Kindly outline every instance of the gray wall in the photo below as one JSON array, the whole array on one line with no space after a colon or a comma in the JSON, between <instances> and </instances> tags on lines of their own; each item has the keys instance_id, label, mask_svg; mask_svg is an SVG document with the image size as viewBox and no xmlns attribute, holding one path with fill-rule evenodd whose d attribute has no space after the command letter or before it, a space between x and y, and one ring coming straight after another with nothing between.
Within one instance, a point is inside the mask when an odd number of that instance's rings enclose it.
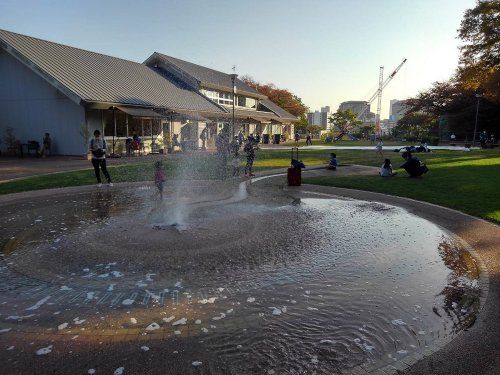
<instances>
[{"instance_id":1,"label":"gray wall","mask_svg":"<svg viewBox=\"0 0 500 375\"><path fill-rule=\"evenodd\" d=\"M52 153L66 155L82 155L86 152L80 133L80 128L85 122L85 109L71 100L43 79L5 51L0 48L0 136L3 140L5 127L14 127L14 136L24 144L29 140L35 140L41 143L45 132L50 133L52 140ZM3 143L0 147L5 148Z\"/></svg>"}]
</instances>

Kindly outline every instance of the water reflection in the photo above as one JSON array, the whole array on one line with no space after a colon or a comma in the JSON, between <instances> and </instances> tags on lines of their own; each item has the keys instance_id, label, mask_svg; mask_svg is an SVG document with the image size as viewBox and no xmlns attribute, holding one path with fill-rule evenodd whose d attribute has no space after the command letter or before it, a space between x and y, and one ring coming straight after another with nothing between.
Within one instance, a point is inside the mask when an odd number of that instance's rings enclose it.
<instances>
[{"instance_id":1,"label":"water reflection","mask_svg":"<svg viewBox=\"0 0 500 375\"><path fill-rule=\"evenodd\" d=\"M15 328L21 332L42 332L53 329L55 335L65 333L54 329L77 318L86 320L79 335L89 335L103 341L108 331L132 330L132 341L142 339L148 325L157 322L159 335L169 343L183 341L196 343L196 358L187 358L185 353L160 352L161 359L186 363L204 358L221 373L264 373L270 370L303 373L327 373L348 371L357 365L368 363L377 368L424 348L439 337L450 335L468 327L474 320L479 307L478 271L474 261L461 244L438 227L399 208L376 203L330 199L291 199L266 191L253 194L243 201L227 200L219 187L215 185L210 189L203 185L181 195L190 207L186 212L187 230L155 226L156 216L168 215L173 202L169 197L160 205L149 188L101 190L83 194L61 196L54 200L26 203L22 212L8 209L1 235L16 238L18 243L4 260L2 288L16 291L1 297L0 312L3 316L20 316L48 296L51 301L38 307L36 320L25 319ZM46 281L34 295L28 294L26 279ZM115 357L122 365L135 358L117 352ZM131 316L143 325L138 328L130 322ZM108 353L93 360L105 362ZM174 327L173 322L187 320Z\"/></svg>"}]
</instances>

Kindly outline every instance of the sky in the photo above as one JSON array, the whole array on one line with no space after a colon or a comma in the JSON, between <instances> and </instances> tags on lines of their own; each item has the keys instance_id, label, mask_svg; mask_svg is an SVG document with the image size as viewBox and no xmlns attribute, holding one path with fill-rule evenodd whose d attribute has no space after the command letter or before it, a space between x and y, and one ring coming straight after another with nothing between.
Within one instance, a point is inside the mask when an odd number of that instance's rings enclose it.
<instances>
[{"instance_id":1,"label":"sky","mask_svg":"<svg viewBox=\"0 0 500 375\"><path fill-rule=\"evenodd\" d=\"M449 78L457 67L460 41L456 37L464 11L475 6L475 0L251 0L170 1L92 0L79 1L69 0L0 0L0 29L11 31L139 62L143 62L152 52L156 51L228 73L235 64L237 74L250 76L262 83L273 83L294 93L313 111L328 104L335 111L343 100L367 100L376 91L380 66L384 66L385 78L406 57L407 62L383 92L381 118L387 118L389 113L389 100L411 97L430 86L433 82ZM376 112L376 99L371 106L372 112Z\"/></svg>"}]
</instances>

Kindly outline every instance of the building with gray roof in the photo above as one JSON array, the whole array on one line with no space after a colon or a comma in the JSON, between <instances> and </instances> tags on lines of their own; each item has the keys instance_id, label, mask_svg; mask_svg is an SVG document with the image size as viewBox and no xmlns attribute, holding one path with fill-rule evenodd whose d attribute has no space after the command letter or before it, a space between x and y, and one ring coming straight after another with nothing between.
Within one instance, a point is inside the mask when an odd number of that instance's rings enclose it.
<instances>
[{"instance_id":1,"label":"building with gray roof","mask_svg":"<svg viewBox=\"0 0 500 375\"><path fill-rule=\"evenodd\" d=\"M196 145L200 144L199 135L205 127L213 130L208 132L212 138L232 119L231 105L233 100L231 77L227 74L154 52L143 64L2 30L0 30L0 132L4 132L7 127L12 128L14 135L22 145L31 140L40 140L45 132L50 133L53 143L52 153L73 155L85 153L88 134L95 129L102 129L106 137L112 137L114 151L119 154L124 151L124 140L133 134L137 134L153 143L165 143L175 133ZM297 118L272 103L263 95L236 78L235 125L249 132L252 124L255 131L279 132L275 125L290 126Z\"/></svg>"}]
</instances>

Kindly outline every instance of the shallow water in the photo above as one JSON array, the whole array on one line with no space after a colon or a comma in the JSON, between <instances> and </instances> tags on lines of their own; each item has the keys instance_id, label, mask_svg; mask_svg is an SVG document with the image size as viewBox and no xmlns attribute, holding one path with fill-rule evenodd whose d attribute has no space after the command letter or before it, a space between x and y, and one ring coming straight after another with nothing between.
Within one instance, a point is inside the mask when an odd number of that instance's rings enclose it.
<instances>
[{"instance_id":1,"label":"shallow water","mask_svg":"<svg viewBox=\"0 0 500 375\"><path fill-rule=\"evenodd\" d=\"M16 356L27 358L37 349L53 343L55 352L62 347L70 347L77 357L68 368L76 371L86 367L84 347L90 343L112 341L102 355L90 356L94 368L120 367L136 368L138 362L133 353L142 345L130 344L147 336L152 349L146 352L178 365L179 373L191 371L193 361L200 361L207 373L254 373L347 372L355 366L368 363L375 369L426 347L438 338L453 335L473 323L479 307L478 271L473 259L458 240L434 224L410 214L403 209L382 204L351 200L309 198L297 199L288 198L278 191L261 190L255 185L247 198L238 187L231 189L211 183L177 194L175 203L168 194L163 202L152 198L152 191L146 187L134 190L114 189L28 202L21 207L6 207L1 235L3 250L1 276L0 318L14 316L22 319L1 319L0 329L11 329L0 336L7 347L17 343ZM169 213L179 209L182 200L182 228L169 221ZM46 355L48 369L63 366L53 353ZM39 336L36 348L31 347L32 333L48 332L53 333L50 339ZM15 353L4 351L0 356L8 362ZM127 332L127 340L115 339Z\"/></svg>"}]
</instances>

